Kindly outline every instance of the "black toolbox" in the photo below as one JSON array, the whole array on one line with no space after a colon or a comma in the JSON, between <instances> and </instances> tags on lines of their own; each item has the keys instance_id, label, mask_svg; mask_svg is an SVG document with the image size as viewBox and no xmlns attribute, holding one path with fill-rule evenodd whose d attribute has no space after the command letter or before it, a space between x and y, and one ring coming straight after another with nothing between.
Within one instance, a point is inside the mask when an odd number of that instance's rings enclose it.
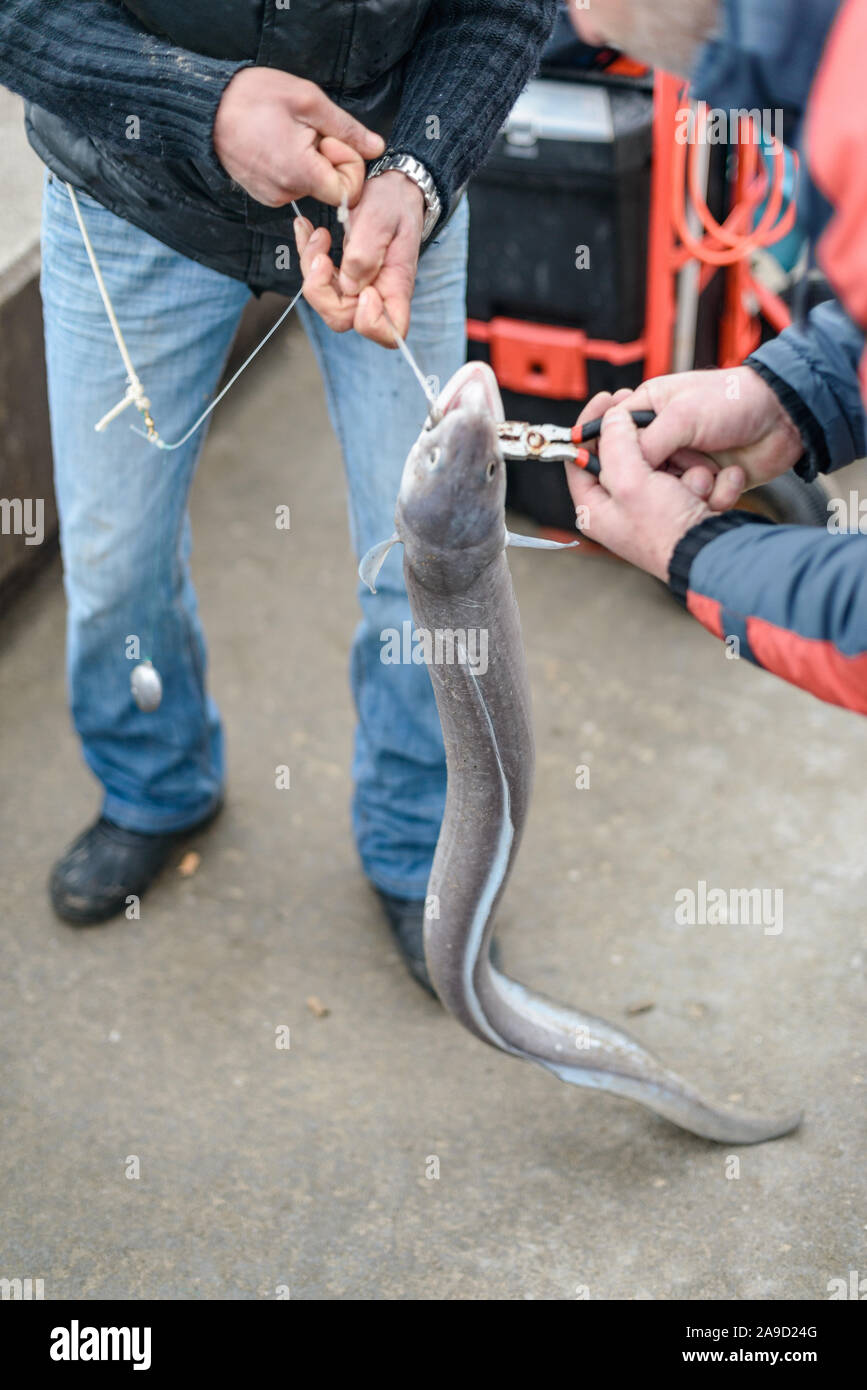
<instances>
[{"instance_id":1,"label":"black toolbox","mask_svg":"<svg viewBox=\"0 0 867 1390\"><path fill-rule=\"evenodd\" d=\"M489 359L500 380L507 418L571 425L585 400L597 391L638 385L643 377L640 342L644 329L653 121L653 75L623 78L596 71L569 70L562 76L547 74L531 82L513 109L486 162L469 185L470 237L468 280L469 357ZM509 466L509 504L546 525L563 525L573 517L561 466L517 463Z\"/></svg>"}]
</instances>

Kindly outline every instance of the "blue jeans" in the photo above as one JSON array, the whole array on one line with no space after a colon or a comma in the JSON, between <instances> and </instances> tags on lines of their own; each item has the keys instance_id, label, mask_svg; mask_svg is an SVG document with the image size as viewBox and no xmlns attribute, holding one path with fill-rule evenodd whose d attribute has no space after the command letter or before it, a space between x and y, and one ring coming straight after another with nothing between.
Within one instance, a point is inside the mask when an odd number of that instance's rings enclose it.
<instances>
[{"instance_id":1,"label":"blue jeans","mask_svg":"<svg viewBox=\"0 0 867 1390\"><path fill-rule=\"evenodd\" d=\"M206 653L191 576L188 495L205 431L174 452L158 451L129 431L132 409L97 435L93 424L124 394L124 373L65 188L57 178L47 179L44 199L42 279L48 383L68 618L67 661L71 711L87 763L104 787L103 815L125 828L151 833L181 830L205 818L221 799L225 775L219 713L206 688ZM361 618L351 653L351 683L358 716L354 758L353 828L365 873L376 886L403 897L423 898L443 810L446 769L439 722L426 667L382 664L380 633L410 617L398 548L383 567L375 597L359 584ZM215 389L249 291L244 285L185 258L80 194L82 212L132 358L147 391L163 439L179 439ZM353 333L334 335L306 305L298 306L322 373L331 417L342 448L348 484L352 543L358 555L393 531L393 509L404 459L424 422L426 403L399 352L388 352ZM420 261L409 340L424 372L445 381L464 361L467 211L464 205ZM142 714L131 699L128 637L139 636L142 656L154 660L165 692L158 712ZM301 593L296 601L308 604L311 628L316 624L315 596Z\"/></svg>"}]
</instances>

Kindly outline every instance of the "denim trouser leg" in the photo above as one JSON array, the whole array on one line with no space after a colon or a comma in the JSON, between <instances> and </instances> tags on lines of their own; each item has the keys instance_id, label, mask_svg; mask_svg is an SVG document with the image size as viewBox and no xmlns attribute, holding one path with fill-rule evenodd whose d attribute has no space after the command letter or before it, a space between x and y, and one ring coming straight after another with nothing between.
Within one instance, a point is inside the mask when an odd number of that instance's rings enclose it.
<instances>
[{"instance_id":1,"label":"denim trouser leg","mask_svg":"<svg viewBox=\"0 0 867 1390\"><path fill-rule=\"evenodd\" d=\"M56 486L68 607L67 664L72 717L88 764L105 788L103 814L127 828L153 832L184 828L207 815L223 789L223 763L219 717L205 687L205 649L188 565L190 538L186 499L205 431L175 452L158 451L128 428L141 420L132 406L98 435L93 425L125 391L124 372L64 184L47 179L44 199L42 288ZM249 291L245 286L177 254L80 194L81 210L133 361L151 399L157 426L167 441L180 437L214 389ZM142 657L152 658L163 678L164 700L156 713L140 713L130 695L129 638L138 638Z\"/></svg>"},{"instance_id":2,"label":"denim trouser leg","mask_svg":"<svg viewBox=\"0 0 867 1390\"><path fill-rule=\"evenodd\" d=\"M401 547L394 547L380 573L375 596L359 584L362 615L351 654L351 683L358 716L354 761L353 828L364 870L373 884L400 897L423 898L444 809L446 774L441 730L427 667L381 663L381 631L396 628L411 617L403 579ZM354 333L338 335L327 329L320 318L303 305L303 318L321 367L331 416L342 447L348 482L352 540L358 556L393 532L394 507L404 460L426 419L426 399L399 351L387 351ZM468 213L465 199L441 235L420 261L408 341L425 375L437 377L443 385L465 359L465 296Z\"/></svg>"},{"instance_id":3,"label":"denim trouser leg","mask_svg":"<svg viewBox=\"0 0 867 1390\"><path fill-rule=\"evenodd\" d=\"M190 534L186 500L205 431L175 452L158 451L127 429L132 409L98 435L92 425L125 391L123 371L65 188L55 179L45 187L42 284L55 471L68 608L68 677L73 718L88 764L105 787L104 814L125 827L153 832L185 828L205 816L219 798L224 777L218 712L206 693L204 643L189 571ZM423 897L444 805L446 764L429 675L423 667L382 665L380 632L409 618L399 551L385 563L375 597L360 587L362 618L351 655L352 684L359 720L354 766L353 824L363 866L373 883L401 896ZM178 439L211 395L249 292L244 285L192 262L82 196L82 211L136 368L146 386L161 435ZM402 358L352 334L333 335L314 313L299 305L323 373L330 411L342 446L348 482L353 543L359 554L393 530L393 509L404 459L425 418L425 400ZM425 372L444 381L463 361L467 213L464 205L420 263L409 341ZM134 636L162 674L165 695L158 711L143 715L130 697L128 641Z\"/></svg>"}]
</instances>

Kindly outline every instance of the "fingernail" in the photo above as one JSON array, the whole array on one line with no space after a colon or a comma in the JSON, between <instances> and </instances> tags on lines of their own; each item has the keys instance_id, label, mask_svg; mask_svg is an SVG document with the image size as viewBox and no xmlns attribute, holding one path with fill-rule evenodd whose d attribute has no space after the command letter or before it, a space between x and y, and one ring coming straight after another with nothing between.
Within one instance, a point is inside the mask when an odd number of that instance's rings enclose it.
<instances>
[{"instance_id":1,"label":"fingernail","mask_svg":"<svg viewBox=\"0 0 867 1390\"><path fill-rule=\"evenodd\" d=\"M359 307L366 310L371 306L372 296L369 290L362 291L359 301Z\"/></svg>"},{"instance_id":2,"label":"fingernail","mask_svg":"<svg viewBox=\"0 0 867 1390\"><path fill-rule=\"evenodd\" d=\"M315 272L321 268L324 262L324 257L322 254L315 256L310 269Z\"/></svg>"}]
</instances>

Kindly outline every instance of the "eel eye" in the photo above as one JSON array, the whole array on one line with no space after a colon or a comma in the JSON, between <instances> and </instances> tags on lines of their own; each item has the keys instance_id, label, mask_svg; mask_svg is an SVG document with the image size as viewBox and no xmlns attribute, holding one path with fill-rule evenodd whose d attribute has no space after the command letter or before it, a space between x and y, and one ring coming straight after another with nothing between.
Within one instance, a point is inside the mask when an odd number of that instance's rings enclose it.
<instances>
[{"instance_id":1,"label":"eel eye","mask_svg":"<svg viewBox=\"0 0 867 1390\"><path fill-rule=\"evenodd\" d=\"M492 460L487 464L486 475L489 480L493 479L496 473L497 465L495 460Z\"/></svg>"},{"instance_id":2,"label":"eel eye","mask_svg":"<svg viewBox=\"0 0 867 1390\"><path fill-rule=\"evenodd\" d=\"M434 447L430 452L427 462L430 469L435 469L439 462L442 451L440 447Z\"/></svg>"}]
</instances>

